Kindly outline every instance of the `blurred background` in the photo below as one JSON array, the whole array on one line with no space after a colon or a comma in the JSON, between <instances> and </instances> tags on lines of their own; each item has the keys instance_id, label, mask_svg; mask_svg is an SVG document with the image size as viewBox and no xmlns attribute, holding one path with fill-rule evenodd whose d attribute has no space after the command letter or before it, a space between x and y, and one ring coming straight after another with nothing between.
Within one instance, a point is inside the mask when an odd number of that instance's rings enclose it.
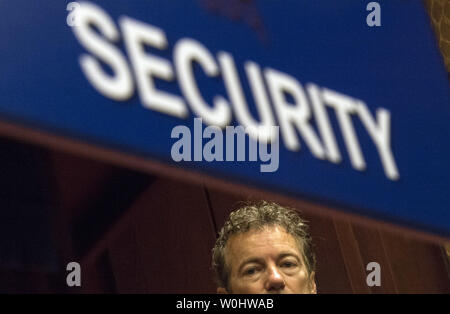
<instances>
[{"instance_id":1,"label":"blurred background","mask_svg":"<svg viewBox=\"0 0 450 314\"><path fill-rule=\"evenodd\" d=\"M134 167L124 167L106 159L90 157L89 151L82 153L47 144L38 145L22 139L0 135L0 293L215 293L216 289L210 267L211 251L218 231L230 211L238 206L240 201L261 199L265 195L251 191L239 191L218 185L190 183L169 173L165 176L153 174L151 170L139 171ZM303 217L309 221L317 258L317 287L319 293L450 293L450 245L444 240L430 239L371 221L365 222L334 214L317 204L280 198L274 200L300 209ZM447 70L450 74L450 0L427 0L425 4ZM366 265L374 260L381 265L381 287L368 287L366 283ZM68 287L66 264L77 261L81 266L82 287Z\"/></svg>"}]
</instances>

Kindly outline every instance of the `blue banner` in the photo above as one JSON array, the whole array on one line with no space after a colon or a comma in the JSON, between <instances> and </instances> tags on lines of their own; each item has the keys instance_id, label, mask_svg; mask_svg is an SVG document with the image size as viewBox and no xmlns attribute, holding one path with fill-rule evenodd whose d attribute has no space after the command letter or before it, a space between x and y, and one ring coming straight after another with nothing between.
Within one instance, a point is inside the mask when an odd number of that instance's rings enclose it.
<instances>
[{"instance_id":1,"label":"blue banner","mask_svg":"<svg viewBox=\"0 0 450 314\"><path fill-rule=\"evenodd\" d=\"M450 236L450 104L448 80L422 1L281 1L199 0L79 1L18 1L0 2L0 119L13 122L120 151L295 197L301 197L345 208L350 212L395 223L444 236Z\"/></svg>"}]
</instances>

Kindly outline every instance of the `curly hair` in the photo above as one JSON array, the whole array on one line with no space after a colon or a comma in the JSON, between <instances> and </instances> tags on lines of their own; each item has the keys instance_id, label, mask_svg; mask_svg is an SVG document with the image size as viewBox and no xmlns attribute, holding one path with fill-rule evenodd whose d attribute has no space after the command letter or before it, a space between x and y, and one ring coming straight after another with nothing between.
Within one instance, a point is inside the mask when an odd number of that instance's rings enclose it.
<instances>
[{"instance_id":1,"label":"curly hair","mask_svg":"<svg viewBox=\"0 0 450 314\"><path fill-rule=\"evenodd\" d=\"M228 241L231 236L251 230L258 230L268 226L279 226L284 228L286 232L293 236L299 246L300 252L302 253L306 268L309 275L315 270L315 257L312 251L312 244L308 226L304 220L293 209L284 207L272 202L260 201L262 202L246 204L231 213L228 219L220 231L214 247L212 250L212 268L215 273L217 283L220 287L224 287L228 288L229 270L226 263L225 256L225 249Z\"/></svg>"}]
</instances>

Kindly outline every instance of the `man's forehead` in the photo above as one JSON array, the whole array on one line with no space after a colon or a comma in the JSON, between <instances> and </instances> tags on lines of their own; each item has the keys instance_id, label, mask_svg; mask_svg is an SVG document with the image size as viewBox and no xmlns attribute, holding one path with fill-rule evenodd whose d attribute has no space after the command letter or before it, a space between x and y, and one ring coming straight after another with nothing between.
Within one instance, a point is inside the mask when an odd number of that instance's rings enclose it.
<instances>
[{"instance_id":1,"label":"man's forehead","mask_svg":"<svg viewBox=\"0 0 450 314\"><path fill-rule=\"evenodd\" d=\"M289 233L286 230L283 226L275 225L266 225L259 227L253 227L248 230L244 232L239 232L230 236L228 243L230 242L248 241L257 240L261 238L268 238L272 239L285 238L282 240L289 241L295 241L295 238Z\"/></svg>"},{"instance_id":2,"label":"man's forehead","mask_svg":"<svg viewBox=\"0 0 450 314\"><path fill-rule=\"evenodd\" d=\"M263 253L259 250L273 250L274 254L279 251L280 254L284 254L288 252L295 254L301 259L302 255L299 249L299 242L281 226L265 226L261 228L255 228L243 233L236 234L230 237L225 248L225 252L229 259L227 262L244 259L259 252Z\"/></svg>"}]
</instances>

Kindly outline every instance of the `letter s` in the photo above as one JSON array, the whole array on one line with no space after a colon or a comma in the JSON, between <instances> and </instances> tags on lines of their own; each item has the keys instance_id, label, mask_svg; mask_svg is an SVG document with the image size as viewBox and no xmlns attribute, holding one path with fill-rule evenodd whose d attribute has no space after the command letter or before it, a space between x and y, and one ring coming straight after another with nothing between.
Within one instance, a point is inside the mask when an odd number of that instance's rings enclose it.
<instances>
[{"instance_id":1,"label":"letter s","mask_svg":"<svg viewBox=\"0 0 450 314\"><path fill-rule=\"evenodd\" d=\"M112 20L102 9L95 5L89 3L83 2L76 11L77 27L72 28L74 33L81 45L112 68L114 74L112 77L103 70L98 60L88 54L81 55L79 61L83 72L89 81L99 92L105 96L115 100L122 101L129 99L132 95L134 91L134 86L132 77L127 63L125 58L119 49L104 39L114 42L118 41L119 37L119 33ZM94 25L105 38L98 35L90 25Z\"/></svg>"}]
</instances>

